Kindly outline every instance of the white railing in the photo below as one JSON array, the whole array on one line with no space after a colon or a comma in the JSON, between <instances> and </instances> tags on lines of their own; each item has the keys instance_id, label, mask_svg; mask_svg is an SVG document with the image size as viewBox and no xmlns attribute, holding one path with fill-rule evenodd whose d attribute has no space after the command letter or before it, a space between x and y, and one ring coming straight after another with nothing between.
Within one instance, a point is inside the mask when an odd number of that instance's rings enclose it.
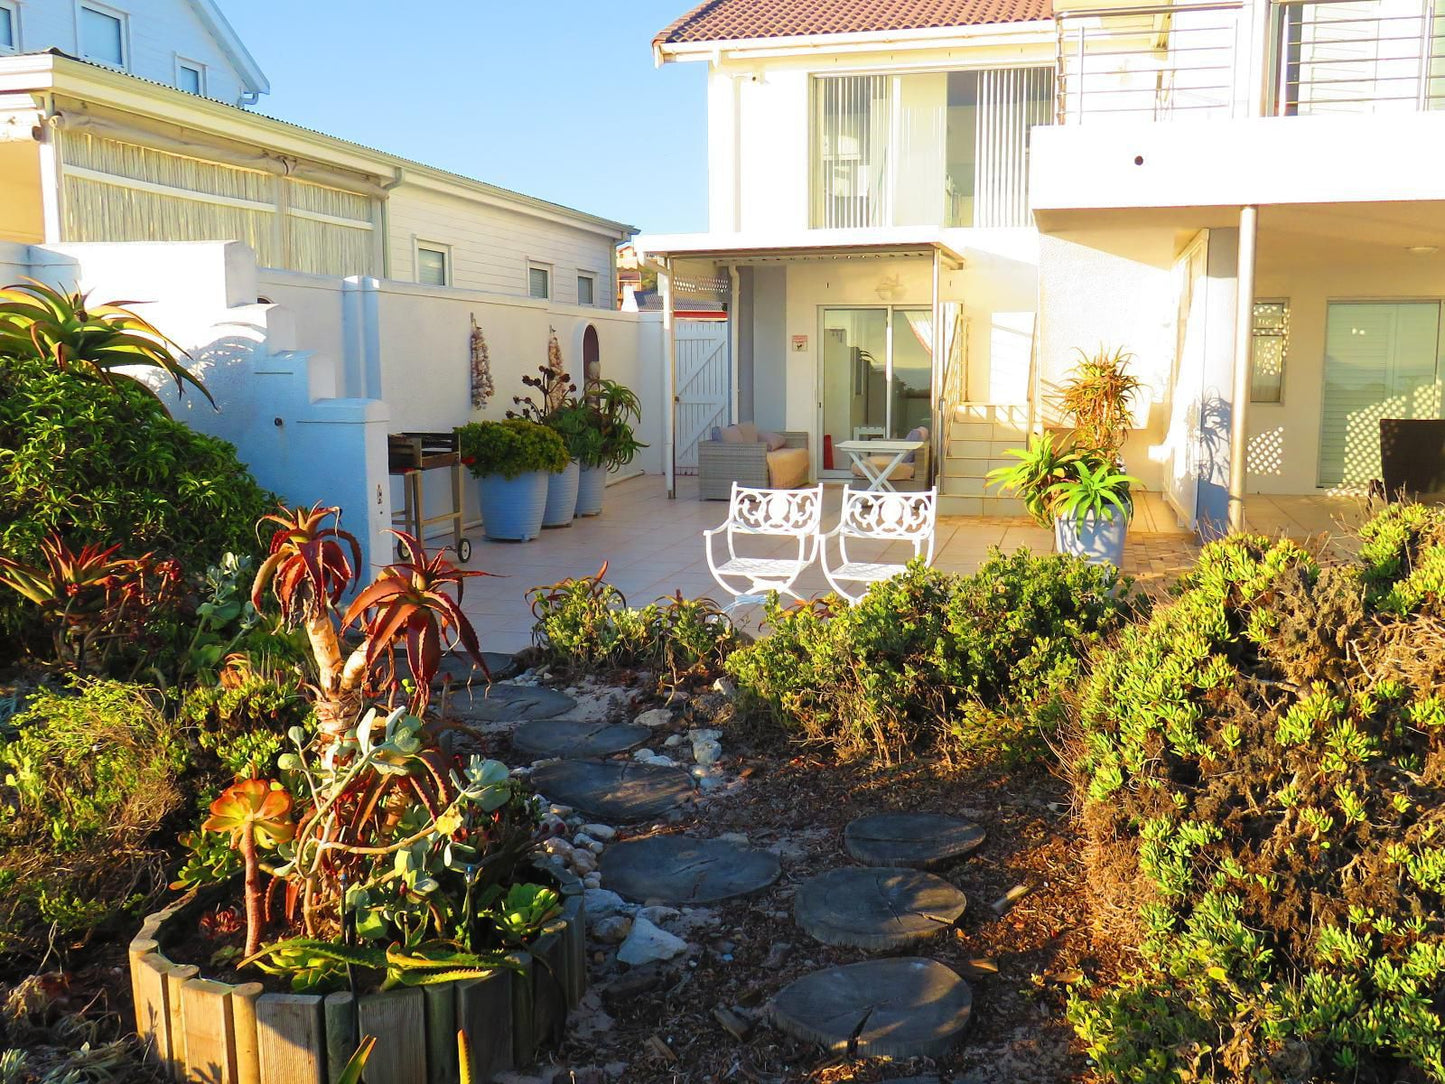
<instances>
[{"instance_id":1,"label":"white railing","mask_svg":"<svg viewBox=\"0 0 1445 1084\"><path fill-rule=\"evenodd\" d=\"M1268 112L1275 115L1378 112L1431 109L1445 105L1445 17L1436 17L1434 0L1252 0L1269 4L1270 47L1263 51L1267 71L1250 71L1249 7L1239 2L1129 7L1060 14L1057 18L1058 79L1055 123L1071 124L1111 117L1150 120L1249 116L1250 85L1269 84Z\"/></svg>"}]
</instances>

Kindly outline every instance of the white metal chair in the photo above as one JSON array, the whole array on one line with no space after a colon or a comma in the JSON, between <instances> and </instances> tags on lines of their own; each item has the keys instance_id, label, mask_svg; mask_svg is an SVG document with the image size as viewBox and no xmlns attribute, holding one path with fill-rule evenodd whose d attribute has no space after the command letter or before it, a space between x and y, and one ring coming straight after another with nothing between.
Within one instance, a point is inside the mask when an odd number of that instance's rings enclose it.
<instances>
[{"instance_id":1,"label":"white metal chair","mask_svg":"<svg viewBox=\"0 0 1445 1084\"><path fill-rule=\"evenodd\" d=\"M727 520L718 527L704 532L704 544L710 572L721 587L735 597L728 610L742 604L761 602L771 590L801 598L792 588L797 579L814 562L820 538L823 503L823 484L805 489L783 490L751 488L732 483ZM745 537L790 539L796 542L796 553L783 556L746 556L738 553L738 538ZM727 559L720 564L716 560L714 539L721 534L726 537ZM729 580L746 580L746 587L735 587Z\"/></svg>"},{"instance_id":2,"label":"white metal chair","mask_svg":"<svg viewBox=\"0 0 1445 1084\"><path fill-rule=\"evenodd\" d=\"M923 556L926 563L931 563L934 549L936 521L936 487L923 492L905 493L846 489L844 493L839 525L820 540L823 572L833 589L852 603L858 602L872 583L888 579L905 570L905 564L851 559L848 553L849 539L876 542L910 542L915 556ZM829 564L828 539L836 539L839 562L835 567ZM864 585L849 590L843 583Z\"/></svg>"}]
</instances>

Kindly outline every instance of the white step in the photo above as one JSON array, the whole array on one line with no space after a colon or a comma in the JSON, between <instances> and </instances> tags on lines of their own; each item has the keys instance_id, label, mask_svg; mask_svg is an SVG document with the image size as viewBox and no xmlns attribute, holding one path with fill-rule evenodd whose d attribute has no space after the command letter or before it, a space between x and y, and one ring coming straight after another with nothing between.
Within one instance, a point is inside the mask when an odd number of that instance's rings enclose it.
<instances>
[{"instance_id":1,"label":"white step","mask_svg":"<svg viewBox=\"0 0 1445 1084\"><path fill-rule=\"evenodd\" d=\"M959 422L974 422L987 421L1012 427L1026 429L1030 422L1028 405L1024 404L998 404L965 402L957 405L954 411L954 419Z\"/></svg>"},{"instance_id":2,"label":"white step","mask_svg":"<svg viewBox=\"0 0 1445 1084\"><path fill-rule=\"evenodd\" d=\"M967 439L949 440L946 450L947 457L952 458L987 459L1013 459L1005 454L1012 450L1026 447L1026 442L1004 439L973 440Z\"/></svg>"},{"instance_id":3,"label":"white step","mask_svg":"<svg viewBox=\"0 0 1445 1084\"><path fill-rule=\"evenodd\" d=\"M978 516L1027 517L1023 502L1015 498L979 497L941 493L938 498L938 514L944 516Z\"/></svg>"}]
</instances>

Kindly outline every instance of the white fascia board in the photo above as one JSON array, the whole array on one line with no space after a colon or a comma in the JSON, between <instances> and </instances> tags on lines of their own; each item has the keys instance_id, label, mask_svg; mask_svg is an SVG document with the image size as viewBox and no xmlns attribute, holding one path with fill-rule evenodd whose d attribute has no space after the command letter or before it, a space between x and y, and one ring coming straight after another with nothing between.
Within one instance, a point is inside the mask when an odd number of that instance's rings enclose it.
<instances>
[{"instance_id":1,"label":"white fascia board","mask_svg":"<svg viewBox=\"0 0 1445 1084\"><path fill-rule=\"evenodd\" d=\"M1050 19L1008 23L835 34L821 34L654 44L656 62L710 61L717 64L730 59L760 59L869 52L890 48L928 49L973 47L1040 39L1054 43L1057 31L1054 21Z\"/></svg>"},{"instance_id":2,"label":"white fascia board","mask_svg":"<svg viewBox=\"0 0 1445 1084\"><path fill-rule=\"evenodd\" d=\"M489 201L499 206L623 241L637 231L632 226L504 189L233 106L142 80L121 72L50 54L0 57L0 95L10 92L35 94L54 93L128 112L167 124L298 157L381 180L420 184L464 199Z\"/></svg>"},{"instance_id":3,"label":"white fascia board","mask_svg":"<svg viewBox=\"0 0 1445 1084\"><path fill-rule=\"evenodd\" d=\"M269 93L270 87L268 79L214 0L190 0L192 7L216 42L232 61L248 90L257 94Z\"/></svg>"},{"instance_id":4,"label":"white fascia board","mask_svg":"<svg viewBox=\"0 0 1445 1084\"><path fill-rule=\"evenodd\" d=\"M763 254L782 254L804 259L810 256L826 256L832 253L869 250L878 251L936 248L955 259L962 259L948 234L958 232L927 226L872 229L823 229L732 233L640 234L633 241L640 258L647 259L697 255L716 256L721 263L730 255L741 258Z\"/></svg>"}]
</instances>

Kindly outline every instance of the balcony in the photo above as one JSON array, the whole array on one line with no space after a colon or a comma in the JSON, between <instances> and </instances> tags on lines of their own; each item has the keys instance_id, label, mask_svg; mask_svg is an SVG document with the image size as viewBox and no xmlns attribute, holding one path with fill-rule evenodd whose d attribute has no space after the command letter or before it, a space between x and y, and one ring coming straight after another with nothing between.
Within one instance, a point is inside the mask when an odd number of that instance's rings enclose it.
<instances>
[{"instance_id":1,"label":"balcony","mask_svg":"<svg viewBox=\"0 0 1445 1084\"><path fill-rule=\"evenodd\" d=\"M1445 16L1436 16L1433 0L1287 0L1268 4L1268 38L1258 50L1250 42L1257 12L1253 4L1230 2L1072 11L1058 15L1056 123L1064 125L1113 120L1241 119L1246 117L1411 112L1440 108L1445 99Z\"/></svg>"}]
</instances>

